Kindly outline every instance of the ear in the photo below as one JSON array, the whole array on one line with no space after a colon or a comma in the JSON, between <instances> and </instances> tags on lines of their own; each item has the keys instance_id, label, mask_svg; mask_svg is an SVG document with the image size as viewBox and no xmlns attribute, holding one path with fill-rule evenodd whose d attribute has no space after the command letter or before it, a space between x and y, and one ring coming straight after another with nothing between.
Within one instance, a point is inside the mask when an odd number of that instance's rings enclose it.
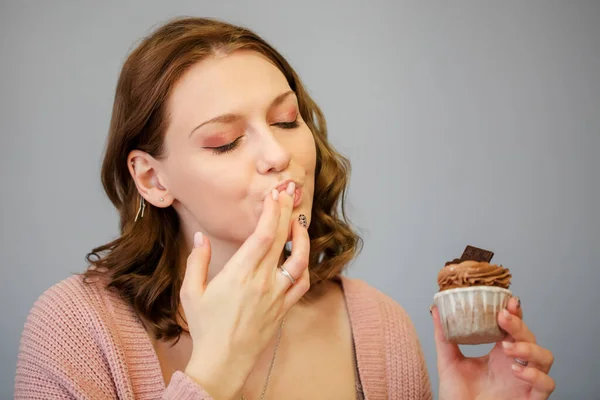
<instances>
[{"instance_id":1,"label":"ear","mask_svg":"<svg viewBox=\"0 0 600 400\"><path fill-rule=\"evenodd\" d=\"M134 150L128 155L127 162L130 173L141 196L149 203L160 208L165 208L173 204L174 199L163 182L166 181L162 173L160 163L153 157L146 153L139 150Z\"/></svg>"}]
</instances>

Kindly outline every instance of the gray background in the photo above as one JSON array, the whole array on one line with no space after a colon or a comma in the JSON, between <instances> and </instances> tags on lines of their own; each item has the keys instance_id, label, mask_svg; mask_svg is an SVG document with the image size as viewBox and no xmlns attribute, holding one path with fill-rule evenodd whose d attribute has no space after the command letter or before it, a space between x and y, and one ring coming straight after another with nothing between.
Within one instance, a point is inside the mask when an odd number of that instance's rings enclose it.
<instances>
[{"instance_id":1,"label":"gray background","mask_svg":"<svg viewBox=\"0 0 600 400\"><path fill-rule=\"evenodd\" d=\"M552 350L557 358L551 375L558 381L554 399L599 399L599 314L600 176L600 1L409 2L405 1L346 2L296 1L213 2L196 0L161 2L16 2L0 5L0 76L1 264L0 303L4 307L0 348L0 399L12 397L16 357L22 325L35 299L52 284L85 267L83 257L92 247L110 240L117 233L117 218L100 186L99 169L119 67L137 40L154 26L177 15L213 16L251 27L277 47L289 58L328 117L332 143L353 161L349 212L365 238L365 250L349 271L395 298L410 314L420 335L435 390L437 381L432 325L427 309L436 290L436 276L444 261L459 256L467 243L494 250L497 261L512 269L514 292L522 297L526 320L542 344ZM485 353L485 348L469 348L469 354Z\"/></svg>"}]
</instances>

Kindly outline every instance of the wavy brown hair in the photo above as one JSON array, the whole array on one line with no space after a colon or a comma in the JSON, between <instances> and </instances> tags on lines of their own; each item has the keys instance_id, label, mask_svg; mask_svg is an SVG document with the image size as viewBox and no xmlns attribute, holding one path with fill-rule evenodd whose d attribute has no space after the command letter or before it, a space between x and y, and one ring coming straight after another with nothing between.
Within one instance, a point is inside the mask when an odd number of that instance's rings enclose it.
<instances>
[{"instance_id":1,"label":"wavy brown hair","mask_svg":"<svg viewBox=\"0 0 600 400\"><path fill-rule=\"evenodd\" d=\"M178 323L179 293L183 278L176 267L181 263L180 246L180 221L174 209L147 206L143 218L134 221L139 205L139 195L127 165L128 154L136 148L160 159L164 150L164 137L168 121L168 106L169 94L182 75L195 63L216 54L228 54L240 49L256 51L266 57L281 70L298 99L301 116L312 132L316 143L317 157L315 176L315 190L309 234L311 239L310 260L311 288L305 297L309 300L317 283L338 277L362 247L362 240L351 228L343 208L350 170L349 161L334 150L327 140L327 126L322 112L307 92L296 73L280 53L252 31L217 20L200 18L178 18L163 25L142 40L125 61L117 84L109 132L101 174L102 183L109 198L119 212L121 235L115 240L94 249L85 257L92 267L83 274L86 281L100 276L106 279L108 288L115 291L132 306L157 340L177 339L184 330Z\"/></svg>"}]
</instances>

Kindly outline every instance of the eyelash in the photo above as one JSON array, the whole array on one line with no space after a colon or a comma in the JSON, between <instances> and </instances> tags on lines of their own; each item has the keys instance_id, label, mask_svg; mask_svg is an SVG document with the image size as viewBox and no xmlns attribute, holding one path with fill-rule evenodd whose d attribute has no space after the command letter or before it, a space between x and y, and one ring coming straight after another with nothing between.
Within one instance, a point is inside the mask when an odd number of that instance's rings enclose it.
<instances>
[{"instance_id":1,"label":"eyelash","mask_svg":"<svg viewBox=\"0 0 600 400\"><path fill-rule=\"evenodd\" d=\"M237 147L240 140L241 140L242 136L241 136L237 138L237 139L230 143L223 146L211 148L209 149L212 149L214 153L219 154L223 154L229 152L233 150Z\"/></svg>"},{"instance_id":2,"label":"eyelash","mask_svg":"<svg viewBox=\"0 0 600 400\"><path fill-rule=\"evenodd\" d=\"M239 144L240 139L241 141L242 135L232 142L222 146L210 148L216 154L222 154L230 152L234 150ZM279 127L283 129L293 129L299 126L297 118L295 121L289 122L284 122L273 124L275 126Z\"/></svg>"},{"instance_id":3,"label":"eyelash","mask_svg":"<svg viewBox=\"0 0 600 400\"><path fill-rule=\"evenodd\" d=\"M296 120L295 120L291 122L284 122L273 124L283 129L293 129L298 127L299 125L297 118Z\"/></svg>"}]
</instances>

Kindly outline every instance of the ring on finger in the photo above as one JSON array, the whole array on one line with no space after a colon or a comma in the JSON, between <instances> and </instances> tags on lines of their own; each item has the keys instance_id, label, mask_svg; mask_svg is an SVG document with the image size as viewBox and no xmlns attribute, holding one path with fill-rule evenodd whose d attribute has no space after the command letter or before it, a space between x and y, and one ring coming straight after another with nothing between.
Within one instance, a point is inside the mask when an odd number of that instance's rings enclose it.
<instances>
[{"instance_id":1,"label":"ring on finger","mask_svg":"<svg viewBox=\"0 0 600 400\"><path fill-rule=\"evenodd\" d=\"M281 270L281 271L283 275L285 275L291 282L293 286L296 282L296 281L286 269L282 266L278 268Z\"/></svg>"},{"instance_id":2,"label":"ring on finger","mask_svg":"<svg viewBox=\"0 0 600 400\"><path fill-rule=\"evenodd\" d=\"M528 361L523 360L519 358L514 358L514 361L521 365L525 367L528 365Z\"/></svg>"}]
</instances>

